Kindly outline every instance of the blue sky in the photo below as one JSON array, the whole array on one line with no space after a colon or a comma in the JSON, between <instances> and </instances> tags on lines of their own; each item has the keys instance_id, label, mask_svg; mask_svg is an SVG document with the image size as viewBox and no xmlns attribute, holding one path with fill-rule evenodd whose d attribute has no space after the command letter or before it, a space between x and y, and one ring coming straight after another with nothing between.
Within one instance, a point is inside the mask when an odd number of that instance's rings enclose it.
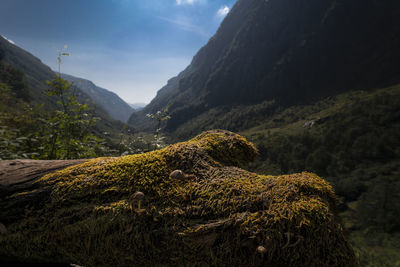
<instances>
[{"instance_id":1,"label":"blue sky","mask_svg":"<svg viewBox=\"0 0 400 267\"><path fill-rule=\"evenodd\" d=\"M128 103L149 102L166 82L185 68L199 49L206 44L210 37L214 34L236 0L0 0L0 34L38 57L53 69L57 70L57 49L61 49L66 44L71 55L63 59L62 72L91 80L97 85L115 92Z\"/></svg>"}]
</instances>

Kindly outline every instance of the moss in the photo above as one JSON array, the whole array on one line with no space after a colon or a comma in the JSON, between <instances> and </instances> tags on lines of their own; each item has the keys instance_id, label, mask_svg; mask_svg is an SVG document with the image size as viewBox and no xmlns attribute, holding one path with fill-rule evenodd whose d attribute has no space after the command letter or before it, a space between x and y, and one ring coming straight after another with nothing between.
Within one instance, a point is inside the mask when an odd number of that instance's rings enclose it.
<instances>
[{"instance_id":1,"label":"moss","mask_svg":"<svg viewBox=\"0 0 400 267\"><path fill-rule=\"evenodd\" d=\"M189 141L172 145L161 150L139 155L134 155L117 158L100 158L47 175L38 181L38 186L52 186L51 196L42 208L8 226L10 234L0 237L0 244L4 249L0 254L26 259L49 260L56 257L65 262L71 262L87 266L156 266L160 265L221 266L356 266L354 254L347 242L333 212L336 200L332 187L324 180L312 173L303 173L279 176L258 175L239 168L254 159L257 153L253 145L241 136L225 131L208 131ZM146 211L139 213L130 197L138 190L146 194L140 206ZM181 169L189 178L181 180L170 178L169 174L176 169ZM256 251L259 245L267 249L262 255Z\"/></svg>"}]
</instances>

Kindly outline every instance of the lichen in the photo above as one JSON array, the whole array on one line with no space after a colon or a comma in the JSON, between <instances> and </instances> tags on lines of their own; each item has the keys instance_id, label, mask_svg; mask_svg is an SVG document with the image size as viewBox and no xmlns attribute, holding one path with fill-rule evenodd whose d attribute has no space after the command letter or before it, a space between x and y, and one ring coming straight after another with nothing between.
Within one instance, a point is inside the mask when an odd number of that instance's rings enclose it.
<instances>
[{"instance_id":1,"label":"lichen","mask_svg":"<svg viewBox=\"0 0 400 267\"><path fill-rule=\"evenodd\" d=\"M332 188L326 181L314 174L305 172L297 174L277 176L260 175L240 169L256 157L257 149L243 137L233 133L219 130L206 132L189 141L172 145L160 150L138 155L133 155L116 158L99 158L46 175L37 182L38 186L52 186L51 195L42 208L8 226L9 234L0 238L0 245L4 248L0 255L29 260L47 261L55 257L64 262L71 262L86 266L161 266L165 265L196 266L356 266L354 254L344 237L341 227L334 214L336 199ZM138 213L131 197L138 190L146 195L140 205L144 212ZM169 174L178 168L192 179L173 179ZM263 253L258 253L260 245L264 248Z\"/></svg>"}]
</instances>

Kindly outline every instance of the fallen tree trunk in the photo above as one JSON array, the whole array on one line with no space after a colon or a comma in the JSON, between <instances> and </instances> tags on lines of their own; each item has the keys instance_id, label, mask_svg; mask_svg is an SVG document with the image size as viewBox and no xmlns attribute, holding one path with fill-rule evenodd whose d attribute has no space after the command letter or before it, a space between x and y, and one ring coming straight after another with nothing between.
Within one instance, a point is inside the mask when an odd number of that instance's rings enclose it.
<instances>
[{"instance_id":1,"label":"fallen tree trunk","mask_svg":"<svg viewBox=\"0 0 400 267\"><path fill-rule=\"evenodd\" d=\"M6 160L0 161L0 198L11 194L15 192L32 189L33 185L33 182L45 175L54 171L85 162L88 160L82 160Z\"/></svg>"},{"instance_id":2,"label":"fallen tree trunk","mask_svg":"<svg viewBox=\"0 0 400 267\"><path fill-rule=\"evenodd\" d=\"M0 223L7 224L16 220L24 214L24 210L27 205L34 203L40 204L49 194L52 188L48 187L44 187L34 183L36 181L45 175L52 172L85 162L86 160L5 160L0 162Z\"/></svg>"},{"instance_id":3,"label":"fallen tree trunk","mask_svg":"<svg viewBox=\"0 0 400 267\"><path fill-rule=\"evenodd\" d=\"M0 259L52 262L74 263L86 266L322 266L356 266L354 253L345 238L335 213L336 198L330 185L315 174L305 173L277 176L258 175L239 168L254 159L257 154L255 147L241 136L225 131L210 131L202 134L187 142L172 145L159 151L116 158L98 158L55 172L52 164L33 167L26 177L16 178L14 183L7 182L10 178L1 178L5 190L1 199L1 222L6 230L0 233ZM48 174L37 180L44 172ZM10 168L7 172L11 176Z\"/></svg>"}]
</instances>

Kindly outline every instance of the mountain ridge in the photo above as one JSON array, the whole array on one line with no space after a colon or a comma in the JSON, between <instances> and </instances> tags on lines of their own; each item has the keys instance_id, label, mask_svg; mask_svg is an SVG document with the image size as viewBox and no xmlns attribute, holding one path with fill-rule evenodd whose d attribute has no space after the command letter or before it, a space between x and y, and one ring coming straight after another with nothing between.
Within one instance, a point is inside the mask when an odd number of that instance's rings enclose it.
<instances>
[{"instance_id":1,"label":"mountain ridge","mask_svg":"<svg viewBox=\"0 0 400 267\"><path fill-rule=\"evenodd\" d=\"M358 0L350 2L342 0L318 1L290 0L250 1L239 0L222 23L216 34L209 41L194 57L191 64L176 77L170 79L148 106L143 111L134 113L128 122L142 129L149 129L150 121L144 117L146 113L154 113L168 106L172 117L166 124L166 130L172 133L182 125L209 110L216 107L244 104L250 105L275 100L281 105L308 103L329 96L351 90L370 89L385 87L400 82L400 76L396 70L400 68L400 53L397 48L400 44L400 15L400 3L390 0L382 3L371 0L364 1Z\"/></svg>"},{"instance_id":2,"label":"mountain ridge","mask_svg":"<svg viewBox=\"0 0 400 267\"><path fill-rule=\"evenodd\" d=\"M123 100L115 93L107 89L95 85L92 81L85 79L62 73L61 77L69 81L70 83L79 88L84 92L91 97L92 100L103 108L109 114L111 118L125 122L127 121L134 110L130 105Z\"/></svg>"}]
</instances>

